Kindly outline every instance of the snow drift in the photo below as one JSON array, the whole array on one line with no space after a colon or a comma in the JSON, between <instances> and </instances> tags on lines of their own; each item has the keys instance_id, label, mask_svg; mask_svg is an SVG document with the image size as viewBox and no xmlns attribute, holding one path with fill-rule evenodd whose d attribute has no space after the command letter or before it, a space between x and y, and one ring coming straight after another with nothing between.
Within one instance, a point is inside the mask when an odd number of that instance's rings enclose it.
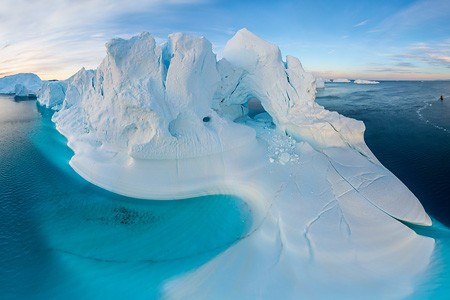
<instances>
[{"instance_id":1,"label":"snow drift","mask_svg":"<svg viewBox=\"0 0 450 300\"><path fill-rule=\"evenodd\" d=\"M107 55L96 71L81 70L65 82L64 93L51 92L57 88L48 86L45 103L59 103L64 94L64 100L53 118L58 130L66 136L74 154L69 164L85 179L110 191L137 198L167 200L214 194L232 194L242 197L253 209L253 228L245 238L200 268L166 283L165 298L263 298L270 299L325 298L337 295L359 298L404 297L413 291L414 278L427 267L434 245L434 240L418 235L400 221L429 226L431 221L418 200L403 184L378 161L365 144L363 123L326 110L315 102L315 78L305 71L297 58L288 55L284 61L278 48L243 28L226 44L222 59L218 62L207 39L178 33L170 35L166 43L158 46L151 34L145 33L127 40L115 39L106 45ZM249 114L256 104L259 113Z\"/></svg>"}]
</instances>

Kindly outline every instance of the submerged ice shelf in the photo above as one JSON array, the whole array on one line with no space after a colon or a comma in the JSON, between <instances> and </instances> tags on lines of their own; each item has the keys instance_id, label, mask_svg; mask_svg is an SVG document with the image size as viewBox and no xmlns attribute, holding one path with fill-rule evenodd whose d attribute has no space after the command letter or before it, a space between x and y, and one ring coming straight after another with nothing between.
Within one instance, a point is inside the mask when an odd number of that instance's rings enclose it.
<instances>
[{"instance_id":1,"label":"submerged ice shelf","mask_svg":"<svg viewBox=\"0 0 450 300\"><path fill-rule=\"evenodd\" d=\"M129 40L115 39L107 44L107 56L95 71L82 70L64 82L44 85L40 93L39 103L58 109L53 118L58 130L67 137L69 146L75 153L69 164L85 179L110 191L137 198L169 200L215 194L232 194L240 197L252 207L253 228L250 235L198 269L166 283L165 295L169 298L249 298L286 299L327 297L337 293L353 297L405 297L413 291L416 276L427 268L434 246L434 240L417 234L402 222L431 226L431 221L418 200L394 175L381 165L365 144L363 123L326 110L315 102L316 83L314 77L305 71L297 58L288 55L283 62L279 48L242 29L226 44L222 59L217 62L210 43L205 39L178 33L170 35L166 44L158 45L150 34L144 33ZM255 112L255 104L259 103L264 110ZM233 280L232 274L239 274L239 279Z\"/></svg>"}]
</instances>

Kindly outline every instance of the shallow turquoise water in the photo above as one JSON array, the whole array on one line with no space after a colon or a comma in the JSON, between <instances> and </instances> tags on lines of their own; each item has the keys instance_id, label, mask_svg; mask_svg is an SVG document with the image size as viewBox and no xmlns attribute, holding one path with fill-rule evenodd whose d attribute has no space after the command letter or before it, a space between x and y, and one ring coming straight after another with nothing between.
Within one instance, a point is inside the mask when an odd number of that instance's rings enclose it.
<instances>
[{"instance_id":1,"label":"shallow turquoise water","mask_svg":"<svg viewBox=\"0 0 450 300\"><path fill-rule=\"evenodd\" d=\"M65 144L65 140L55 129L50 120L51 112L37 108L35 102L15 102L10 98L1 96L0 101L0 269L0 299L152 299L157 298L165 281L185 273L205 263L247 234L252 222L250 209L242 200L228 196L203 197L179 201L142 201L116 195L96 187L82 180L67 164L72 154Z\"/></svg>"}]
</instances>

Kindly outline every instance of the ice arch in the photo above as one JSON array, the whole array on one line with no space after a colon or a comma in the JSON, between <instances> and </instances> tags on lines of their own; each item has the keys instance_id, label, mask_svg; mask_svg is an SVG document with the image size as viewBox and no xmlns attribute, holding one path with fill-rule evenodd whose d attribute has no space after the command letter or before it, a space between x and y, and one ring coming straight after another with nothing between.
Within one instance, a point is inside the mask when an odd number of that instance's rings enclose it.
<instances>
[{"instance_id":1,"label":"ice arch","mask_svg":"<svg viewBox=\"0 0 450 300\"><path fill-rule=\"evenodd\" d=\"M70 80L61 110L54 114L53 119L75 153L69 164L83 177L99 186L117 193L138 198L169 200L216 194L237 195L249 203L256 224L252 235L200 269L177 281L168 294L177 299L177 292L188 292L194 298L216 298L227 293L232 298L253 298L255 290L261 291L261 298L295 299L305 294L313 298L329 298L337 289L347 291L349 295L373 295L376 299L388 295L406 295L412 291L415 276L426 268L434 246L433 240L416 234L398 220L429 226L431 221L418 200L404 185L377 160L364 143L364 124L326 110L314 102L315 85L313 76L304 71L299 60L288 55L283 62L279 49L244 29L239 31L225 46L223 57L218 63L208 40L178 33L169 36L168 42L160 47L148 33L126 40L116 39L107 44L107 56L95 73L82 70ZM232 121L242 115L242 105L250 96L257 98L273 120L275 128L253 121L238 123ZM229 282L230 274L241 273L240 280ZM355 286L364 288L356 292Z\"/></svg>"}]
</instances>

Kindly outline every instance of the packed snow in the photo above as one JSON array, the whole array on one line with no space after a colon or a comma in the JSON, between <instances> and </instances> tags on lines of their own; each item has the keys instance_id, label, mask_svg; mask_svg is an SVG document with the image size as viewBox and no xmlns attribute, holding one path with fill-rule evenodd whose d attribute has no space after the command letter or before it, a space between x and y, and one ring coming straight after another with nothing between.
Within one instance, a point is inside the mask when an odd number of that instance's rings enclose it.
<instances>
[{"instance_id":1,"label":"packed snow","mask_svg":"<svg viewBox=\"0 0 450 300\"><path fill-rule=\"evenodd\" d=\"M358 79L353 82L356 84L380 84L378 83L380 82L376 81L367 80Z\"/></svg>"},{"instance_id":2,"label":"packed snow","mask_svg":"<svg viewBox=\"0 0 450 300\"><path fill-rule=\"evenodd\" d=\"M179 33L171 34L163 45L157 45L151 34L145 33L127 40L115 39L106 44L107 56L95 71L82 69L59 87L53 84L45 85L41 102L50 107L55 105L60 109L52 116L58 130L67 137L69 147L75 152L69 164L86 180L113 192L137 198L168 200L215 194L230 194L239 196L252 207L253 227L244 238L198 269L168 281L163 290L163 297L170 299L272 299L359 298L372 299L405 297L413 292L416 277L427 268L434 248L434 240L417 234L405 224L431 225L431 221L418 200L399 179L381 165L364 142L365 124L324 109L315 102L316 79L304 69L297 58L288 55L284 61L278 47L263 40L246 29L241 29L225 46L222 59L218 62L207 39Z\"/></svg>"},{"instance_id":3,"label":"packed snow","mask_svg":"<svg viewBox=\"0 0 450 300\"><path fill-rule=\"evenodd\" d=\"M6 94L15 95L21 97L27 97L31 95L35 96L42 85L43 81L35 74L29 73L22 73L14 75L7 76L0 78L0 94Z\"/></svg>"}]
</instances>

